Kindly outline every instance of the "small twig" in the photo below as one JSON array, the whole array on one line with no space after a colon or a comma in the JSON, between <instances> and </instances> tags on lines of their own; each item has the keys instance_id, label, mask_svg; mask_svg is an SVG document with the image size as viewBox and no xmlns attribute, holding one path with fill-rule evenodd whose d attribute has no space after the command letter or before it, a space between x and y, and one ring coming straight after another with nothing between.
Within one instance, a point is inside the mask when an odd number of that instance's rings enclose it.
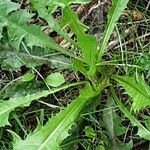
<instances>
[{"instance_id":1,"label":"small twig","mask_svg":"<svg viewBox=\"0 0 150 150\"><path fill-rule=\"evenodd\" d=\"M143 140L141 141L140 141L134 144L133 148L136 148L145 143L147 142Z\"/></svg>"},{"instance_id":2,"label":"small twig","mask_svg":"<svg viewBox=\"0 0 150 150\"><path fill-rule=\"evenodd\" d=\"M150 21L150 19L145 19L143 20L130 22L120 23L120 22L117 24L122 25L126 25L139 24Z\"/></svg>"},{"instance_id":3,"label":"small twig","mask_svg":"<svg viewBox=\"0 0 150 150\"><path fill-rule=\"evenodd\" d=\"M117 44L119 43L119 40L114 40L114 41L112 41L108 44L109 46L108 46L108 50L109 50L113 48L115 49L119 48L121 46ZM147 37L150 36L150 32L147 33L141 36L139 36L138 38L135 38L135 39L131 39L128 41L122 44L122 46L126 45L135 41L133 40L142 39ZM117 46L118 45L118 46ZM116 47L115 47L116 46Z\"/></svg>"},{"instance_id":4,"label":"small twig","mask_svg":"<svg viewBox=\"0 0 150 150\"><path fill-rule=\"evenodd\" d=\"M108 44L108 50L112 49L114 47L119 44L119 40L117 39L116 40L110 41ZM125 34L124 38L127 34L128 36L129 31L130 33L130 28L128 28L128 29L124 31ZM117 35L113 35L116 36L117 37Z\"/></svg>"},{"instance_id":5,"label":"small twig","mask_svg":"<svg viewBox=\"0 0 150 150\"><path fill-rule=\"evenodd\" d=\"M147 11L150 5L150 0L149 1L148 3L145 11Z\"/></svg>"},{"instance_id":6,"label":"small twig","mask_svg":"<svg viewBox=\"0 0 150 150\"><path fill-rule=\"evenodd\" d=\"M98 0L97 4L93 5L88 11L88 15L95 9L99 8L100 6L105 4L105 2L100 2L100 0Z\"/></svg>"}]
</instances>

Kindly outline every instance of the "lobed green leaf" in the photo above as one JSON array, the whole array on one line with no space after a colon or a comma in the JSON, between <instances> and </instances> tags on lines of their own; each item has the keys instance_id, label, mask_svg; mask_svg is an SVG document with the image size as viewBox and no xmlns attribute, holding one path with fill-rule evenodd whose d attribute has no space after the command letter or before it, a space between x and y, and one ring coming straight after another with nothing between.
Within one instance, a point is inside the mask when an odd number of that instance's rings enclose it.
<instances>
[{"instance_id":1,"label":"lobed green leaf","mask_svg":"<svg viewBox=\"0 0 150 150\"><path fill-rule=\"evenodd\" d=\"M69 87L75 86L79 84L80 84L80 82L78 83L73 83L69 85L68 85L58 88L50 90L41 91L33 94L20 97L12 98L11 99L7 101L3 100L0 100L0 127L7 125L9 125L8 119L9 117L10 112L14 110L19 107L22 107L29 106L32 101L40 99L40 98L48 96L49 94L53 94L61 90L63 90Z\"/></svg>"},{"instance_id":2,"label":"lobed green leaf","mask_svg":"<svg viewBox=\"0 0 150 150\"><path fill-rule=\"evenodd\" d=\"M135 78L126 76L122 77L123 76L115 76L114 79L119 82L120 85L126 90L127 94L131 96L133 100L132 108L134 111L138 111L148 106L150 106L150 88L142 78L143 77L138 76L137 81Z\"/></svg>"},{"instance_id":3,"label":"lobed green leaf","mask_svg":"<svg viewBox=\"0 0 150 150\"><path fill-rule=\"evenodd\" d=\"M138 135L143 138L147 140L150 140L150 130L143 126L138 120L138 119L135 118L129 111L121 102L116 95L113 89L111 90L112 92L112 94L115 101L119 108L124 114L131 122L133 125L138 127L138 130L137 135Z\"/></svg>"},{"instance_id":4,"label":"lobed green leaf","mask_svg":"<svg viewBox=\"0 0 150 150\"><path fill-rule=\"evenodd\" d=\"M42 31L40 27L33 25L29 24L28 21L33 15L34 14L29 14L28 12L24 11L17 11L10 13L8 11L6 5L3 5L3 3L0 3L0 13L0 17L2 21L0 27L2 27L3 29L4 26L8 28L8 32L11 43L15 48L19 49L20 44L23 39L24 39L28 46L31 48L34 46L38 46L44 48L49 48L54 49L66 55L68 55L77 59L79 59L77 56L67 50L63 48L58 44L53 41L47 34Z\"/></svg>"},{"instance_id":5,"label":"lobed green leaf","mask_svg":"<svg viewBox=\"0 0 150 150\"><path fill-rule=\"evenodd\" d=\"M71 127L79 115L82 109L88 100L93 97L97 95L98 93L94 91L90 85L86 85L84 89L81 91L80 95L76 99L72 101L72 103L68 105L65 109L60 112L55 116L54 116L49 120L45 126L42 126L38 125L37 129L32 133L28 135L26 139L25 140L21 140L17 135L12 132L14 139L13 149L16 150L21 150L19 149L26 150L61 150L60 145L65 138L69 135L68 130L72 128Z\"/></svg>"},{"instance_id":6,"label":"lobed green leaf","mask_svg":"<svg viewBox=\"0 0 150 150\"><path fill-rule=\"evenodd\" d=\"M96 71L96 67L97 49L97 42L96 37L86 34L85 33L85 26L78 18L78 17L73 10L72 11L69 7L65 7L63 10L63 18L61 22L61 24L62 28L63 28L69 25L69 26L73 32L74 32L77 37L77 42L79 49L80 47L83 55L83 57L84 61L88 64L90 68L88 72L89 77L90 76L94 76L94 75Z\"/></svg>"}]
</instances>

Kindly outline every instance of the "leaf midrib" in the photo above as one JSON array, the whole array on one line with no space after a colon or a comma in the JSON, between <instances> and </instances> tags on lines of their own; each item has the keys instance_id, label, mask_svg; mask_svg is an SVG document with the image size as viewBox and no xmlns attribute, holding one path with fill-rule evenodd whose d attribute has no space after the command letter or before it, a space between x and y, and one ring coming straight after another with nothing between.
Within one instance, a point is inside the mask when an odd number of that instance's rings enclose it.
<instances>
[{"instance_id":1,"label":"leaf midrib","mask_svg":"<svg viewBox=\"0 0 150 150\"><path fill-rule=\"evenodd\" d=\"M107 35L108 35L108 33L110 30L110 26L112 26L113 22L114 19L113 19L116 13L115 13L117 9L118 11L118 6L120 2L119 1L119 0L117 2L116 8L115 6L115 10L112 16L112 18L109 23L108 30L107 30L103 41L102 46L100 50L103 51L105 51L107 43L106 45L106 43L108 40L109 39Z\"/></svg>"},{"instance_id":2,"label":"leaf midrib","mask_svg":"<svg viewBox=\"0 0 150 150\"><path fill-rule=\"evenodd\" d=\"M137 88L136 87L125 80L120 78L121 77L117 77L115 78L123 82L128 85L134 89L142 95L147 99L149 99L149 96L148 95L144 95L146 94L144 93Z\"/></svg>"},{"instance_id":3,"label":"leaf midrib","mask_svg":"<svg viewBox=\"0 0 150 150\"><path fill-rule=\"evenodd\" d=\"M141 128L146 132L150 134L150 131L141 124L135 117L130 114L126 108L124 108L123 104L120 102L118 98L116 99L115 99L118 104L118 106L120 106L122 110L122 113L123 111L126 116L128 115L130 117L128 117L130 121L131 121L133 125L138 126L140 128Z\"/></svg>"},{"instance_id":4,"label":"leaf midrib","mask_svg":"<svg viewBox=\"0 0 150 150\"><path fill-rule=\"evenodd\" d=\"M26 104L33 101L34 100L39 99L50 94L52 94L64 89L74 86L81 84L84 84L86 82L76 82L78 83L73 83L69 85L66 85L62 87L55 89L54 89L50 91L46 90L48 91L43 91L41 95L41 92L38 97L38 94L37 96L35 92L35 97L32 98L22 102L23 103L15 104L15 106L11 107L10 107L7 109L1 112L0 111L0 116L4 115L4 114L13 110L18 107ZM28 95L25 97L30 96L34 96L32 95ZM12 99L11 101L13 101ZM20 98L21 100L21 97Z\"/></svg>"},{"instance_id":5,"label":"leaf midrib","mask_svg":"<svg viewBox=\"0 0 150 150\"><path fill-rule=\"evenodd\" d=\"M51 135L47 137L44 142L38 149L38 150L42 150L42 149L48 142L51 138L52 138L53 134L54 136L57 131L63 124L66 119L67 121L69 117L72 116L73 113L74 115L75 111L79 111L77 110L80 109L81 105L83 105L86 101L87 100L83 101L81 104L80 102L77 108L76 106L76 110L73 109L68 113L66 117L64 117L60 124L54 129L52 133L49 134Z\"/></svg>"},{"instance_id":6,"label":"leaf midrib","mask_svg":"<svg viewBox=\"0 0 150 150\"><path fill-rule=\"evenodd\" d=\"M82 61L84 60L82 59L69 51L68 51L62 47L58 44L57 44L52 40L48 37L46 37L47 39L45 40L53 46L47 46L61 52L64 54L79 60ZM28 34L33 36L37 38L42 41L41 38L38 38L40 37L34 34L31 34L27 28L25 28L23 24L21 25L16 23L16 22L9 18L11 16L6 17L8 16L3 16L3 18L9 22L10 22L21 29L28 33ZM45 36L47 36L46 34Z\"/></svg>"}]
</instances>

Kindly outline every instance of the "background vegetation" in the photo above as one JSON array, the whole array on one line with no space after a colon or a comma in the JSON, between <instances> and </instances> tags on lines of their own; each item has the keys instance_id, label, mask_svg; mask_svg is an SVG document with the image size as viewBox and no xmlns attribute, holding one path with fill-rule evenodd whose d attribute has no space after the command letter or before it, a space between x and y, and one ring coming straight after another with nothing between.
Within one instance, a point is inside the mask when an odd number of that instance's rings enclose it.
<instances>
[{"instance_id":1,"label":"background vegetation","mask_svg":"<svg viewBox=\"0 0 150 150\"><path fill-rule=\"evenodd\" d=\"M5 150L61 150L78 150L129 150L134 149L145 150L149 150L150 130L150 119L149 115L150 97L150 30L149 26L150 20L149 1L135 0L90 1L90 0L22 0L0 0L0 149Z\"/></svg>"}]
</instances>

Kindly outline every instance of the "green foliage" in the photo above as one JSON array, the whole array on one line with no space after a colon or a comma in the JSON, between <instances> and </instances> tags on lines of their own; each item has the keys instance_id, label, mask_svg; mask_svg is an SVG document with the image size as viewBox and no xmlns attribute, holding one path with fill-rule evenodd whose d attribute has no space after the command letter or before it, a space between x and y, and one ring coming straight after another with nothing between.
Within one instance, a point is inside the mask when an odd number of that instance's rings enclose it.
<instances>
[{"instance_id":1,"label":"green foliage","mask_svg":"<svg viewBox=\"0 0 150 150\"><path fill-rule=\"evenodd\" d=\"M48 59L46 58L42 58L41 55L45 55L51 51L52 50L46 49L47 50L41 49L36 48L32 49L32 54L29 55L29 54L22 52L22 50L21 50L18 52L16 52L16 50L9 47L2 46L0 43L1 54L0 52L0 61L2 64L2 68L8 70L10 69L15 70L20 70L20 67L26 65L28 67L34 67L41 66L43 64L48 64L53 69L57 68L62 69L67 69L71 68L72 64L72 61L68 58L62 55L56 56L52 56Z\"/></svg>"},{"instance_id":2,"label":"green foliage","mask_svg":"<svg viewBox=\"0 0 150 150\"><path fill-rule=\"evenodd\" d=\"M107 103L107 107L104 111L103 109L103 120L106 128L109 134L110 138L112 141L112 146L111 146L113 150L120 150L120 144L116 139L116 137L121 135L125 133L126 129L121 125L122 119L123 118L121 118L116 114L115 110L115 106L112 98L109 98Z\"/></svg>"},{"instance_id":3,"label":"green foliage","mask_svg":"<svg viewBox=\"0 0 150 150\"><path fill-rule=\"evenodd\" d=\"M95 149L98 150L105 150L105 148L101 145L100 145Z\"/></svg>"},{"instance_id":4,"label":"green foliage","mask_svg":"<svg viewBox=\"0 0 150 150\"><path fill-rule=\"evenodd\" d=\"M50 94L52 94L65 89L72 86L78 85L80 83L76 83L74 84L66 85L66 86L50 90L41 91L33 94L32 95L28 95L20 97L11 98L11 99L7 101L3 100L0 100L0 117L1 121L0 123L0 127L7 125L9 125L8 119L9 117L10 112L14 110L18 107L22 107L29 106L32 101L40 99L40 98L48 96Z\"/></svg>"},{"instance_id":5,"label":"green foliage","mask_svg":"<svg viewBox=\"0 0 150 150\"><path fill-rule=\"evenodd\" d=\"M118 115L116 108L117 106L130 121L132 125L138 127L137 135L147 140L150 140L150 119L146 118L142 124L135 116L135 114L131 113L117 97L113 89L111 88L111 93L109 98L98 105L94 99L99 99L99 94L104 90L104 100L110 89L105 89L109 85L114 85L114 79L118 82L117 86L121 86L132 99L133 101L131 108L136 113L146 108L150 105L150 87L142 77L138 76L135 78L127 76L119 76L111 63L102 62L102 57L107 49L108 42L118 20L126 7L129 0L113 0L111 8L108 14L108 18L101 44L99 44L95 36L88 34L88 28L81 22L76 13L72 8L72 4L88 4L91 0L31 0L27 6L23 6L10 0L0 0L0 61L0 69L13 70L12 74L17 70L22 70L22 66L26 67L24 75L15 74L15 78L11 76L11 81L5 84L5 82L1 85L2 89L0 93L1 100L0 101L0 127L4 127L4 130L10 125L9 116L11 115L13 120L15 120L21 130L16 132L17 124L13 129L16 131L9 130L13 137L13 150L27 149L32 150L51 150L70 149L71 145L75 145L74 150L79 142L86 150L91 150L91 147L96 150L113 149L123 149L130 150L132 147L132 140L128 143L123 143L117 139L125 133L125 128L122 124L122 120L123 116ZM75 98L55 115L48 109L40 111L40 119L42 125L38 122L37 128L32 132L28 133L24 128L19 116L17 116L16 109L27 107L34 101L55 93L61 90L66 94L64 90L82 84L86 84L79 87L79 97L76 92L72 96L78 98ZM79 134L76 134L75 141L71 141L73 126L77 120L82 123L80 116L83 111L88 113L88 121L92 120L92 124L88 124L83 128L85 133L86 138L83 142L78 140ZM69 43L68 49L62 47L58 44L48 35L42 30L48 27L54 31ZM84 79L84 81L67 84L62 86L69 79L68 75L70 70L78 71L72 81L76 80L79 81ZM140 60L141 65L147 72L149 69L149 57L144 55ZM101 120L97 121L91 113L97 113L97 109L102 109L104 104L104 108L101 115ZM58 8L63 12L60 20L55 20L54 14ZM47 106L56 108L59 107L49 103L49 101L39 101ZM30 22L38 17L43 21L40 25ZM51 88L48 86L56 87L46 91L45 88ZM2 132L3 128L0 128L0 141ZM26 134L24 139L22 135L22 130ZM81 78L77 76L79 71L82 75ZM71 37L68 31L75 36ZM103 64L99 67L97 62ZM49 111L52 117L49 117ZM121 68L120 71L125 72ZM87 144L90 140L91 144ZM60 53L55 53L56 50ZM131 74L134 74L132 69ZM98 138L96 142L94 141Z\"/></svg>"},{"instance_id":6,"label":"green foliage","mask_svg":"<svg viewBox=\"0 0 150 150\"><path fill-rule=\"evenodd\" d=\"M89 126L86 126L84 130L87 137L90 138L95 138L96 136L96 134L93 128Z\"/></svg>"},{"instance_id":7,"label":"green foliage","mask_svg":"<svg viewBox=\"0 0 150 150\"><path fill-rule=\"evenodd\" d=\"M108 99L107 109L103 111L103 119L106 127L109 131L109 133L112 139L115 139L115 137L121 135L125 132L125 128L121 125L122 120L123 119L119 117L115 112L115 105L114 105L112 100L110 99L112 98Z\"/></svg>"},{"instance_id":8,"label":"green foliage","mask_svg":"<svg viewBox=\"0 0 150 150\"><path fill-rule=\"evenodd\" d=\"M147 72L147 77L149 77L150 75L150 54L144 54L141 58L139 64L143 69L143 70Z\"/></svg>"},{"instance_id":9,"label":"green foliage","mask_svg":"<svg viewBox=\"0 0 150 150\"><path fill-rule=\"evenodd\" d=\"M119 108L124 114L131 122L133 125L138 127L138 131L137 135L138 135L143 138L149 140L150 140L150 129L145 128L138 120L138 119L135 118L134 115L132 115L129 111L121 102L116 95L113 89L112 88L112 93L113 97Z\"/></svg>"},{"instance_id":10,"label":"green foliage","mask_svg":"<svg viewBox=\"0 0 150 150\"><path fill-rule=\"evenodd\" d=\"M8 27L9 35L10 40L13 46L17 49L19 49L20 44L23 38L29 47L31 48L34 46L38 46L46 48L51 48L59 51L63 53L72 57L76 57L76 56L65 49L61 47L56 43L42 31L41 31L40 27L34 25L28 24L27 25L27 21L34 15L29 13L25 11L17 11L10 14L9 11L9 9L5 6L7 5L0 5L0 10L2 13L0 14L0 18L2 18L2 22L3 26L2 27L6 26Z\"/></svg>"},{"instance_id":11,"label":"green foliage","mask_svg":"<svg viewBox=\"0 0 150 150\"><path fill-rule=\"evenodd\" d=\"M31 134L29 134L25 140L21 140L17 135L13 133L14 139L14 149L17 150L23 149L24 150L28 149L29 150L42 150L40 149L49 150L57 150L61 149L60 146L60 145L65 138L69 135L68 132L69 129L71 129L71 127L81 111L86 102L91 98L97 94L95 91L93 91L91 86L90 85L86 85L84 89L81 92L78 98L77 98L69 105L63 110L55 116L54 116L49 120L45 126L38 125L37 129Z\"/></svg>"},{"instance_id":12,"label":"green foliage","mask_svg":"<svg viewBox=\"0 0 150 150\"><path fill-rule=\"evenodd\" d=\"M32 80L33 78L34 80L35 74L31 72L29 72L27 73L26 74L22 76L21 81L23 82L27 82Z\"/></svg>"},{"instance_id":13,"label":"green foliage","mask_svg":"<svg viewBox=\"0 0 150 150\"><path fill-rule=\"evenodd\" d=\"M126 90L127 94L131 96L133 100L132 108L134 111L138 111L148 106L150 106L150 88L145 82L142 77L138 76L136 80L135 78L126 76L126 77L119 76L115 76L114 79L119 82L120 85Z\"/></svg>"},{"instance_id":14,"label":"green foliage","mask_svg":"<svg viewBox=\"0 0 150 150\"><path fill-rule=\"evenodd\" d=\"M46 5L47 4L42 2L44 1L36 0L32 0L32 3L34 7L38 12L39 16L47 21L49 26L50 27L61 35L67 40L71 43L73 43L75 46L75 42L72 40L71 39L68 35L68 34L64 32L61 28L59 24L53 17L46 8L46 6L49 4L49 5L53 5L53 2L51 2Z\"/></svg>"},{"instance_id":15,"label":"green foliage","mask_svg":"<svg viewBox=\"0 0 150 150\"><path fill-rule=\"evenodd\" d=\"M146 54L142 56L140 60L140 62L142 66L142 68L143 66L145 70L150 70L150 54Z\"/></svg>"},{"instance_id":16,"label":"green foliage","mask_svg":"<svg viewBox=\"0 0 150 150\"><path fill-rule=\"evenodd\" d=\"M116 24L116 23L118 20L120 16L123 12L126 7L127 7L127 2L128 4L129 0L113 0L112 2L112 6L108 14L108 19L104 34L103 40L101 45L98 57L98 61L100 61L102 56L106 50L108 42L109 39Z\"/></svg>"},{"instance_id":17,"label":"green foliage","mask_svg":"<svg viewBox=\"0 0 150 150\"><path fill-rule=\"evenodd\" d=\"M49 2L46 0L48 3L47 2L48 6L48 11L49 9L50 13L56 12L54 11L58 8L57 7L61 6L60 7L70 6L69 5L74 3L75 4L86 4L92 1L90 0L50 0Z\"/></svg>"},{"instance_id":18,"label":"green foliage","mask_svg":"<svg viewBox=\"0 0 150 150\"><path fill-rule=\"evenodd\" d=\"M64 83L65 81L65 80L62 74L55 72L57 73L53 73L46 77L46 83L51 86L53 87L57 87Z\"/></svg>"},{"instance_id":19,"label":"green foliage","mask_svg":"<svg viewBox=\"0 0 150 150\"><path fill-rule=\"evenodd\" d=\"M78 18L74 11L69 8L70 7L65 7L63 11L63 20L62 18L61 24L62 28L69 25L72 31L76 34L77 38L77 43L78 45L81 49L83 56L83 58L85 61L90 67L90 69L88 73L89 76L94 76L94 75L96 71L96 65L97 49L97 42L95 37L85 34L85 27Z\"/></svg>"},{"instance_id":20,"label":"green foliage","mask_svg":"<svg viewBox=\"0 0 150 150\"><path fill-rule=\"evenodd\" d=\"M0 0L0 11L1 13L0 18L2 21L0 23L0 40L3 36L2 35L2 31L3 27L7 24L6 20L4 20L3 21L4 17L8 17L6 16L11 12L20 8L20 5L18 3L14 3L10 1L12 0L5 0L7 1Z\"/></svg>"},{"instance_id":21,"label":"green foliage","mask_svg":"<svg viewBox=\"0 0 150 150\"><path fill-rule=\"evenodd\" d=\"M88 71L89 76L93 76L95 74L96 70L96 65L95 67L96 62L97 46L97 42L95 37L94 36L86 35L84 31L85 27L78 18L78 17L75 12L68 7L73 1L72 2L68 1L63 1L53 2L47 3L47 4L37 0L32 0L32 3L38 12L39 16L45 19L48 23L51 28L56 31L61 35L67 40L71 43L80 48L81 48L84 60L90 67L89 73ZM63 6L63 17L61 21L60 26L51 15L46 8L47 5L53 8L58 6ZM68 26L69 25L73 32L76 34L77 38L77 43L73 42L70 38L63 30L64 27ZM76 1L73 3L85 3L85 1Z\"/></svg>"}]
</instances>

